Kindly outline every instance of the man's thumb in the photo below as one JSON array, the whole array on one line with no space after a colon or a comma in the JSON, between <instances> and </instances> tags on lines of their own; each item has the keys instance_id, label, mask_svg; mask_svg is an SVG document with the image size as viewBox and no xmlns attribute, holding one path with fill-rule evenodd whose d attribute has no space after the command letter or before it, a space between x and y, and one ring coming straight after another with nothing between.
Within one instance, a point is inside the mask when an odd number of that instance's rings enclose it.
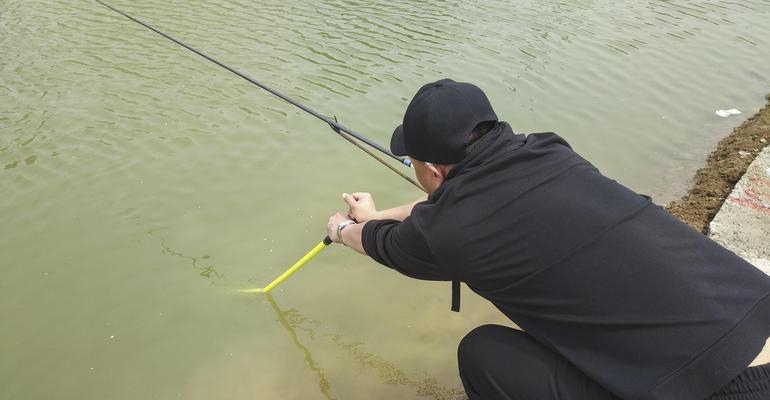
<instances>
[{"instance_id":1,"label":"man's thumb","mask_svg":"<svg viewBox=\"0 0 770 400\"><path fill-rule=\"evenodd\" d=\"M351 206L355 204L356 202L355 198L351 195L347 193L343 193L342 196L343 200L349 205Z\"/></svg>"}]
</instances>

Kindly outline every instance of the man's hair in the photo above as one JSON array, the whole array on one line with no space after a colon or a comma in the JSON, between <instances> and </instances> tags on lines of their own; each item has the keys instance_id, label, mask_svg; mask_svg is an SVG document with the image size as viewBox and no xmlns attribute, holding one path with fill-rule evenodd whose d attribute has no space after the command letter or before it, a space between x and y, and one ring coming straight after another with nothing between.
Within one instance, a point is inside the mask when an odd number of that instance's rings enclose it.
<instances>
[{"instance_id":1,"label":"man's hair","mask_svg":"<svg viewBox=\"0 0 770 400\"><path fill-rule=\"evenodd\" d=\"M499 121L486 121L480 123L474 127L469 136L468 145L471 145L497 126Z\"/></svg>"}]
</instances>

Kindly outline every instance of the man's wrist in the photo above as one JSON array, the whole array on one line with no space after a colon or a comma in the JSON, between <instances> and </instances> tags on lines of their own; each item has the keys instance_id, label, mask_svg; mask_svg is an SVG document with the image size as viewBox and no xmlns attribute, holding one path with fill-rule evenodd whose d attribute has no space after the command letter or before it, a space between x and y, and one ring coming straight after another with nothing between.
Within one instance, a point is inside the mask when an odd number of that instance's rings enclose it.
<instances>
[{"instance_id":1,"label":"man's wrist","mask_svg":"<svg viewBox=\"0 0 770 400\"><path fill-rule=\"evenodd\" d=\"M347 226L352 225L356 223L356 221L350 219L344 221L337 225L336 231L337 241L338 243L342 243L344 246L344 242L342 239L342 232Z\"/></svg>"},{"instance_id":2,"label":"man's wrist","mask_svg":"<svg viewBox=\"0 0 770 400\"><path fill-rule=\"evenodd\" d=\"M379 220L383 219L383 216L381 211L376 211L372 213L371 213L367 219L367 221L374 220Z\"/></svg>"}]
</instances>

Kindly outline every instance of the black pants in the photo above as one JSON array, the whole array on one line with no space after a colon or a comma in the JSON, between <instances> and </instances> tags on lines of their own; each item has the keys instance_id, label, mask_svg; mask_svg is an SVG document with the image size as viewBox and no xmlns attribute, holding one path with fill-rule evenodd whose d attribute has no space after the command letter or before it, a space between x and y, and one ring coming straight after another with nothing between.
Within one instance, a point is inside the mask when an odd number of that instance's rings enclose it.
<instances>
[{"instance_id":1,"label":"black pants","mask_svg":"<svg viewBox=\"0 0 770 400\"><path fill-rule=\"evenodd\" d=\"M525 333L507 327L495 325L484 325L475 329L463 338L458 349L459 372L466 392L470 400L526 399L539 400L614 400L619 399L586 376L564 358L541 345ZM708 399L716 400L770 400L770 364L762 366L749 368L723 388Z\"/></svg>"}]
</instances>

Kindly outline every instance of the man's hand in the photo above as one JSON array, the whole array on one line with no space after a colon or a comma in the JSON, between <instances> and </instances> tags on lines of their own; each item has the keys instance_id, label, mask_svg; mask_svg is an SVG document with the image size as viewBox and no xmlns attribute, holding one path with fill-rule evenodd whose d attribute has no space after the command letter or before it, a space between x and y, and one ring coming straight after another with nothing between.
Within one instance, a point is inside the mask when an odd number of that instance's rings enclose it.
<instances>
[{"instance_id":1,"label":"man's hand","mask_svg":"<svg viewBox=\"0 0 770 400\"><path fill-rule=\"evenodd\" d=\"M371 219L376 219L377 211L372 197L370 193L363 192L351 193L353 194L343 193L343 200L349 205L348 216L359 223L364 223Z\"/></svg>"},{"instance_id":2,"label":"man's hand","mask_svg":"<svg viewBox=\"0 0 770 400\"><path fill-rule=\"evenodd\" d=\"M327 235L333 242L337 243L341 243L341 242L338 236L337 227L343 222L351 219L346 215L341 212L337 212L337 213L331 216L327 224Z\"/></svg>"}]
</instances>

